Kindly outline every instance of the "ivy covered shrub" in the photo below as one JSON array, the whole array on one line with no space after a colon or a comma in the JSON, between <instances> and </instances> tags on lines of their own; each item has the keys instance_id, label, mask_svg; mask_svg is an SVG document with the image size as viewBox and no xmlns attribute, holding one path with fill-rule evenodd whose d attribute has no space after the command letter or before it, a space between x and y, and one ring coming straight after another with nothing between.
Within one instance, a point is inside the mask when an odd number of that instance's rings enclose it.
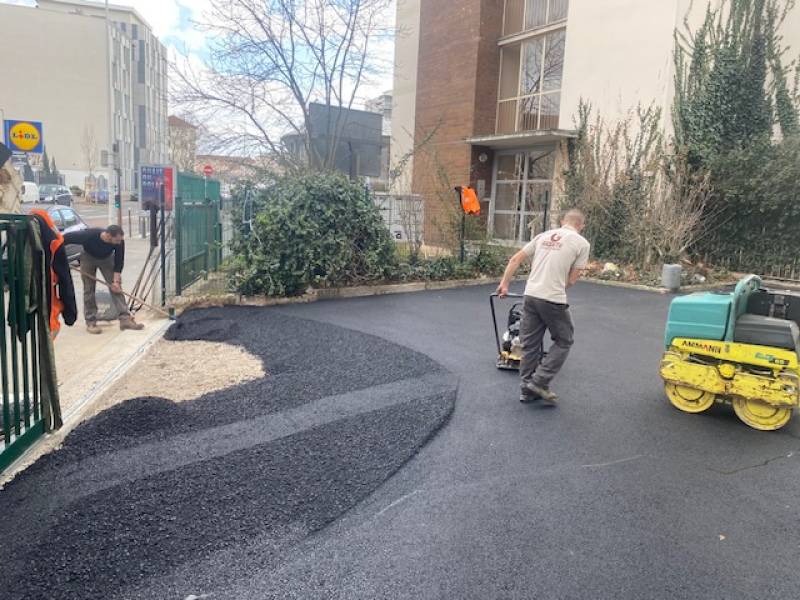
<instances>
[{"instance_id":1,"label":"ivy covered shrub","mask_svg":"<svg viewBox=\"0 0 800 600\"><path fill-rule=\"evenodd\" d=\"M728 0L722 7L710 8L700 29L676 32L675 65L675 94L673 114L676 147L688 155L694 169L710 171L713 196L707 206L707 232L694 248L697 254L739 270L768 271L790 265L793 273L798 267L800 248L798 197L800 193L800 73L795 48L786 47L779 31L789 11L795 8L795 0Z\"/></svg>"},{"instance_id":2,"label":"ivy covered shrub","mask_svg":"<svg viewBox=\"0 0 800 600\"><path fill-rule=\"evenodd\" d=\"M233 256L229 272L232 287L240 293L249 295L290 296L302 294L309 286L318 287L346 286L390 279L397 269L394 243L376 207L362 185L352 182L342 175L331 173L310 173L279 178L257 192L240 191L237 195L237 232L232 246Z\"/></svg>"}]
</instances>

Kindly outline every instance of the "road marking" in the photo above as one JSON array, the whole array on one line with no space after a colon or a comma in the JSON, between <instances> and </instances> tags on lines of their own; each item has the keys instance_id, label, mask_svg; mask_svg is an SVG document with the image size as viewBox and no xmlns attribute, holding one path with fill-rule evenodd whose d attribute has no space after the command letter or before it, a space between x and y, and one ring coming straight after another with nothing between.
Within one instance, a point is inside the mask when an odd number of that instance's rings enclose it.
<instances>
[{"instance_id":1,"label":"road marking","mask_svg":"<svg viewBox=\"0 0 800 600\"><path fill-rule=\"evenodd\" d=\"M417 494L421 490L417 489L409 493L396 500L378 512L376 516L379 516L383 514L387 511L408 499L409 498Z\"/></svg>"},{"instance_id":2,"label":"road marking","mask_svg":"<svg viewBox=\"0 0 800 600\"><path fill-rule=\"evenodd\" d=\"M583 468L601 468L615 465L633 461L642 458L646 457L646 455L638 455L613 461L604 463L582 465Z\"/></svg>"}]
</instances>

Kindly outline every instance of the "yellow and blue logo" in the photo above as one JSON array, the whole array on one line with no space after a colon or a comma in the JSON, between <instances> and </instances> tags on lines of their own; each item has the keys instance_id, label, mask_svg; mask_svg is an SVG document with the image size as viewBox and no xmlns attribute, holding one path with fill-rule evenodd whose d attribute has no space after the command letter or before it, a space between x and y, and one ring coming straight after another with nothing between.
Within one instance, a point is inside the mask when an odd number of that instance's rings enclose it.
<instances>
[{"instance_id":1,"label":"yellow and blue logo","mask_svg":"<svg viewBox=\"0 0 800 600\"><path fill-rule=\"evenodd\" d=\"M43 130L41 122L16 120L5 120L4 125L5 143L13 152L34 153L41 153L43 150Z\"/></svg>"}]
</instances>

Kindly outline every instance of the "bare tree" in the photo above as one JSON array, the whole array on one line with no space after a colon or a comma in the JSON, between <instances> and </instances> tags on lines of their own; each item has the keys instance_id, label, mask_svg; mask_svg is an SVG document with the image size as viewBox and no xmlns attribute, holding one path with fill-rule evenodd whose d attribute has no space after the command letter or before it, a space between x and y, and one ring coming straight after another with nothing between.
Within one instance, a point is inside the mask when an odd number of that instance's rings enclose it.
<instances>
[{"instance_id":1,"label":"bare tree","mask_svg":"<svg viewBox=\"0 0 800 600\"><path fill-rule=\"evenodd\" d=\"M98 158L98 149L97 140L92 126L85 126L83 130L81 141L81 150L82 152L84 165L90 177L92 177L97 166Z\"/></svg>"},{"instance_id":2,"label":"bare tree","mask_svg":"<svg viewBox=\"0 0 800 600\"><path fill-rule=\"evenodd\" d=\"M582 104L580 110L579 134L568 173L568 201L586 212L589 218L587 232L602 252L631 261L641 268L648 269L660 262L671 262L684 258L696 243L714 229L715 215L708 207L711 193L710 176L706 171L692 171L684 154L673 154L673 147L665 141L661 129L661 112L653 107L639 107L613 125L607 125L599 116L590 121L590 106Z\"/></svg>"},{"instance_id":3,"label":"bare tree","mask_svg":"<svg viewBox=\"0 0 800 600\"><path fill-rule=\"evenodd\" d=\"M207 125L217 148L248 155L269 154L295 165L299 162L325 168L333 167L338 141L346 124L347 110L332 110L324 132L315 131L309 107L312 101L340 109L352 108L364 83L385 68L374 50L389 33L388 23L390 0L211 0L211 7L199 25L209 36L208 57L202 65L187 59L176 67L177 83L174 101ZM283 141L288 133L298 151L289 153ZM323 133L327 143L323 146L311 143L317 133Z\"/></svg>"}]
</instances>

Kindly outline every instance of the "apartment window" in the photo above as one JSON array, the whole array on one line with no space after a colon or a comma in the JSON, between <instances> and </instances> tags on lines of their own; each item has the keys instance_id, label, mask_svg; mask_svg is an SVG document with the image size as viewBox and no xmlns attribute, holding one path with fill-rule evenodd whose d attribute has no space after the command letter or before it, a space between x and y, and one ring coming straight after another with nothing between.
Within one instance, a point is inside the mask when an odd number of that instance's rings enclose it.
<instances>
[{"instance_id":1,"label":"apartment window","mask_svg":"<svg viewBox=\"0 0 800 600\"><path fill-rule=\"evenodd\" d=\"M500 135L540 129L558 129L559 121L560 91L562 83L566 30L562 29L527 39L521 43L503 47L501 51L501 70L496 132Z\"/></svg>"},{"instance_id":2,"label":"apartment window","mask_svg":"<svg viewBox=\"0 0 800 600\"><path fill-rule=\"evenodd\" d=\"M504 36L513 35L562 22L567 19L569 0L506 0L505 5L503 31Z\"/></svg>"},{"instance_id":3,"label":"apartment window","mask_svg":"<svg viewBox=\"0 0 800 600\"><path fill-rule=\"evenodd\" d=\"M145 65L145 45L143 41L139 41L139 57L137 67L138 83L144 84L146 80Z\"/></svg>"},{"instance_id":4,"label":"apartment window","mask_svg":"<svg viewBox=\"0 0 800 600\"><path fill-rule=\"evenodd\" d=\"M491 215L491 231L495 239L519 243L530 241L532 237L547 228L555 160L555 150L551 146L529 151L496 154L493 200Z\"/></svg>"},{"instance_id":5,"label":"apartment window","mask_svg":"<svg viewBox=\"0 0 800 600\"><path fill-rule=\"evenodd\" d=\"M142 105L138 105L139 131L139 148L146 148L147 144L147 116L145 107Z\"/></svg>"}]
</instances>

